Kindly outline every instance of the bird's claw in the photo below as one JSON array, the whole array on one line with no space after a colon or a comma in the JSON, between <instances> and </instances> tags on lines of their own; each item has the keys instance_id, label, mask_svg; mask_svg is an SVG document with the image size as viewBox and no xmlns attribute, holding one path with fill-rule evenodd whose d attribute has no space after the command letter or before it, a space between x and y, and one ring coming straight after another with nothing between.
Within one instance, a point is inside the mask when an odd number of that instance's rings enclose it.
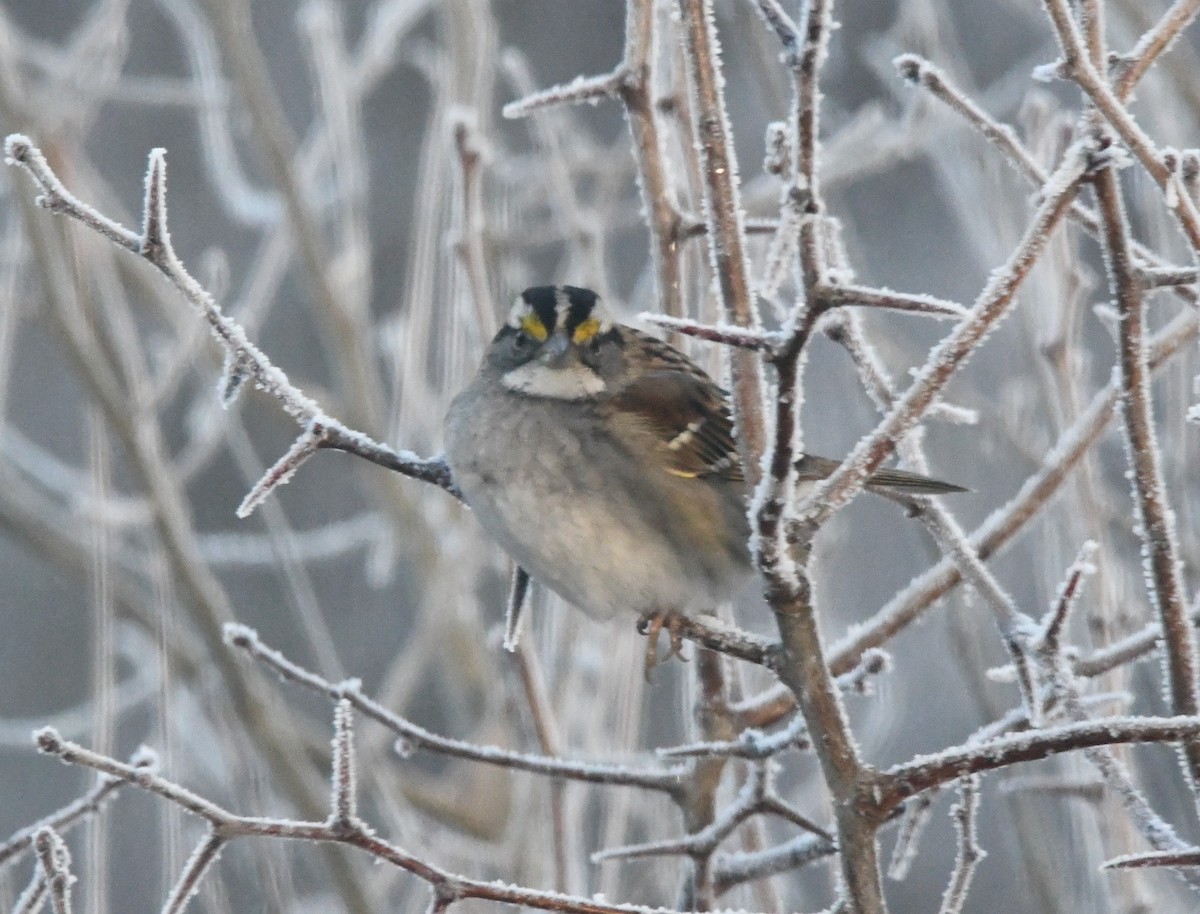
<instances>
[{"instance_id":1,"label":"bird's claw","mask_svg":"<svg viewBox=\"0 0 1200 914\"><path fill-rule=\"evenodd\" d=\"M648 637L644 665L644 675L647 682L652 681L652 670L658 664L666 661L673 657L679 657L681 661L687 662L687 658L682 655L683 639L682 628L685 617L670 611L648 612L640 618L638 624L638 631ZM657 647L660 633L665 628L669 636L669 649L663 657L657 657Z\"/></svg>"}]
</instances>

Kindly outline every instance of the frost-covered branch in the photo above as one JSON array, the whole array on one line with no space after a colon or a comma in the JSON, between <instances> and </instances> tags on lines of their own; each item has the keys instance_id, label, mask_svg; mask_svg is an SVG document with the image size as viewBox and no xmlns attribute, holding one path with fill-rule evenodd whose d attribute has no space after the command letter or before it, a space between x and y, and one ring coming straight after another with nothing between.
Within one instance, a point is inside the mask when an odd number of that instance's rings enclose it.
<instances>
[{"instance_id":1,"label":"frost-covered branch","mask_svg":"<svg viewBox=\"0 0 1200 914\"><path fill-rule=\"evenodd\" d=\"M1157 23L1140 36L1135 46L1127 53L1118 57L1114 68L1116 95L1122 100L1126 99L1143 76L1163 53L1167 51L1183 31L1195 18L1200 11L1200 0L1176 0L1162 15Z\"/></svg>"},{"instance_id":2,"label":"frost-covered branch","mask_svg":"<svg viewBox=\"0 0 1200 914\"><path fill-rule=\"evenodd\" d=\"M963 910L972 880L979 864L987 854L979 844L976 822L980 799L980 785L978 776L965 778L959 783L960 799L952 810L958 842L958 848L953 873L943 899L939 914L958 914Z\"/></svg>"},{"instance_id":3,"label":"frost-covered branch","mask_svg":"<svg viewBox=\"0 0 1200 914\"><path fill-rule=\"evenodd\" d=\"M76 880L70 869L71 863L71 856L66 844L58 833L52 828L44 826L39 829L34 838L34 847L50 899L54 914L72 914L71 889Z\"/></svg>"},{"instance_id":4,"label":"frost-covered branch","mask_svg":"<svg viewBox=\"0 0 1200 914\"><path fill-rule=\"evenodd\" d=\"M1200 718L1189 716L1159 718L1146 716L1102 718L1010 735L946 750L926 758L919 759L881 771L877 811L888 812L909 797L969 775L977 774L1076 750L1121 744L1172 742L1195 743L1200 735Z\"/></svg>"},{"instance_id":5,"label":"frost-covered branch","mask_svg":"<svg viewBox=\"0 0 1200 914\"><path fill-rule=\"evenodd\" d=\"M453 757L555 777L561 777L592 783L637 787L669 793L677 789L681 768L644 769L618 764L576 761L532 755L440 736L394 713L365 694L357 681L332 683L290 661L279 652L263 644L253 630L241 625L229 625L226 636L229 643L267 666L282 678L339 701L346 701L359 712L383 725L398 736L401 750L409 753L414 747Z\"/></svg>"},{"instance_id":6,"label":"frost-covered branch","mask_svg":"<svg viewBox=\"0 0 1200 914\"><path fill-rule=\"evenodd\" d=\"M657 8L654 0L626 0L624 58L611 72L595 76L580 76L568 83L539 91L506 105L503 110L505 117L514 118L526 117L544 108L611 98L619 99L625 108L638 169L639 187L652 241L651 254L657 281L660 307L665 314L680 317L685 313L682 297L679 244L686 234L666 157L656 98L656 61L658 50Z\"/></svg>"},{"instance_id":7,"label":"frost-covered branch","mask_svg":"<svg viewBox=\"0 0 1200 914\"><path fill-rule=\"evenodd\" d=\"M670 855L700 856L710 854L740 825L754 815L772 815L785 819L803 830L828 842L834 841L830 833L781 799L775 792L768 762L753 766L738 796L721 810L716 819L700 831L682 837L621 847L607 848L592 855L593 862Z\"/></svg>"},{"instance_id":8,"label":"frost-covered branch","mask_svg":"<svg viewBox=\"0 0 1200 914\"><path fill-rule=\"evenodd\" d=\"M639 315L639 319L694 338L738 348L761 352L770 352L778 341L774 335L730 325L712 326L689 319L648 312Z\"/></svg>"},{"instance_id":9,"label":"frost-covered branch","mask_svg":"<svg viewBox=\"0 0 1200 914\"><path fill-rule=\"evenodd\" d=\"M945 319L958 319L967 316L967 310L958 304L931 296L896 292L889 289L879 289L853 284L834 284L814 287L811 294L827 306L860 306L928 315Z\"/></svg>"},{"instance_id":10,"label":"frost-covered branch","mask_svg":"<svg viewBox=\"0 0 1200 914\"><path fill-rule=\"evenodd\" d=\"M1044 0L1064 56L1064 70L1082 88L1147 172L1162 189L1165 204L1175 215L1184 234L1195 252L1200 253L1200 209L1184 188L1178 171L1133 118L1121 99L1093 64L1087 53L1083 36L1066 0ZM1179 22L1180 27L1188 21L1186 17Z\"/></svg>"},{"instance_id":11,"label":"frost-covered branch","mask_svg":"<svg viewBox=\"0 0 1200 914\"><path fill-rule=\"evenodd\" d=\"M40 189L39 203L50 211L74 218L121 247L146 259L166 276L190 304L205 319L218 342L229 355L227 364L246 374L255 385L277 399L286 413L304 427L319 426L325 430L322 446L347 451L395 471L455 492L446 463L439 458L427 459L383 445L333 419L298 388L248 338L240 324L226 315L208 292L189 274L173 249L167 224L165 151L155 149L150 156L146 180L146 194L142 233L134 232L109 219L71 194L52 170L45 157L29 138L15 133L6 139L5 149L8 160L25 168ZM290 476L290 472L279 477L274 484Z\"/></svg>"},{"instance_id":12,"label":"frost-covered branch","mask_svg":"<svg viewBox=\"0 0 1200 914\"><path fill-rule=\"evenodd\" d=\"M51 829L60 835L104 809L124 782L108 778L102 778L97 781L96 785L73 802L43 819L17 831L0 845L0 868L19 860L23 854L33 847L34 840L39 831L44 828ZM150 765L152 760L145 758L131 761L136 765Z\"/></svg>"},{"instance_id":13,"label":"frost-covered branch","mask_svg":"<svg viewBox=\"0 0 1200 914\"><path fill-rule=\"evenodd\" d=\"M1194 715L1200 712L1195 638L1188 615L1181 573L1178 537L1165 485L1160 448L1155 428L1151 392L1145 299L1134 271L1128 242L1129 230L1116 173L1109 167L1096 174L1095 187L1104 226L1104 244L1110 289L1121 317L1118 340L1122 411L1124 419L1126 448L1132 474L1133 490L1148 586L1162 626L1164 638L1163 662L1172 708L1177 714ZM1184 748L1194 790L1200 789L1200 744L1188 743Z\"/></svg>"},{"instance_id":14,"label":"frost-covered branch","mask_svg":"<svg viewBox=\"0 0 1200 914\"><path fill-rule=\"evenodd\" d=\"M46 729L35 734L39 750L68 764L86 767L144 790L174 804L209 824L210 834L200 844L185 870L186 881L179 882L172 894L172 904L181 908L193 889L220 849L220 843L252 837L344 844L365 851L369 856L407 871L457 899L472 898L551 911L570 912L574 914L627 914L651 909L639 906L607 904L584 898L517 887L458 875L435 865L378 836L369 826L356 820L315 822L239 815L147 769L132 766L62 739L54 730ZM57 881L65 890L70 877L65 865L47 869L52 898ZM68 914L69 908L59 907L55 914ZM52 834L47 828L38 835Z\"/></svg>"},{"instance_id":15,"label":"frost-covered branch","mask_svg":"<svg viewBox=\"0 0 1200 914\"><path fill-rule=\"evenodd\" d=\"M1085 173L1087 144L1076 143L1064 153L1062 162L1043 190L1042 200L1020 242L1005 264L993 272L970 313L930 354L914 381L872 433L860 441L839 468L807 498L798 511L808 536L860 491L866 480L894 450L897 441L920 420L946 384L1014 304L1017 291L1036 262L1078 192L1079 184Z\"/></svg>"},{"instance_id":16,"label":"frost-covered branch","mask_svg":"<svg viewBox=\"0 0 1200 914\"><path fill-rule=\"evenodd\" d=\"M709 265L717 291L722 321L756 332L760 323L750 283L738 168L725 103L722 69L711 0L678 0L682 41L700 161ZM764 384L762 365L752 352L733 351L733 413L747 474L755 482L760 459L766 445L763 423Z\"/></svg>"},{"instance_id":17,"label":"frost-covered branch","mask_svg":"<svg viewBox=\"0 0 1200 914\"><path fill-rule=\"evenodd\" d=\"M1038 188L1045 185L1050 176L1033 154L1022 142L1013 127L995 120L955 84L941 68L916 54L904 54L893 62L904 79L927 90L996 147L1016 170L1031 184ZM1172 269L1166 260L1147 245L1131 239L1131 243L1139 261L1139 268L1149 276L1162 269L1161 285L1183 286L1195 282L1194 271ZM1096 211L1077 199L1070 205L1069 217L1099 240L1101 231L1100 218ZM1175 289L1178 293L1195 301L1195 291L1188 289Z\"/></svg>"},{"instance_id":18,"label":"frost-covered branch","mask_svg":"<svg viewBox=\"0 0 1200 914\"><path fill-rule=\"evenodd\" d=\"M827 269L822 234L828 227L818 185L819 77L832 27L830 4L823 0L805 2L801 24L795 26L775 3L759 3L759 11L782 42L792 81L790 121L783 129L774 131L779 149L773 156L781 171L785 161L791 163L781 201L781 216L775 247L787 252L793 241L782 233L795 231L801 297L783 343L769 355L775 371L776 388L762 470L751 505L753 554L780 633L778 675L793 693L802 713L835 809L840 864L848 908L857 914L883 914L887 909L880 878L876 827L860 807L870 770L861 757L827 660L814 602L809 567L811 543L790 533L795 519L796 459L802 453L799 420L804 349L821 314L830 305L817 297L817 290L826 284Z\"/></svg>"}]
</instances>

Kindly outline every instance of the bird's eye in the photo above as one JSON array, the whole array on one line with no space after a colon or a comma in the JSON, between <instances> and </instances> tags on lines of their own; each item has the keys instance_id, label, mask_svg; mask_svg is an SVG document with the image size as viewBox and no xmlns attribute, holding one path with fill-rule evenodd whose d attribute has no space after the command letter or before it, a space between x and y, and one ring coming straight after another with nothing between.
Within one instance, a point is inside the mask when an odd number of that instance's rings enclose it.
<instances>
[{"instance_id":1,"label":"bird's eye","mask_svg":"<svg viewBox=\"0 0 1200 914\"><path fill-rule=\"evenodd\" d=\"M598 355L602 345L600 337L598 335L591 338L587 345L588 352L592 355Z\"/></svg>"}]
</instances>

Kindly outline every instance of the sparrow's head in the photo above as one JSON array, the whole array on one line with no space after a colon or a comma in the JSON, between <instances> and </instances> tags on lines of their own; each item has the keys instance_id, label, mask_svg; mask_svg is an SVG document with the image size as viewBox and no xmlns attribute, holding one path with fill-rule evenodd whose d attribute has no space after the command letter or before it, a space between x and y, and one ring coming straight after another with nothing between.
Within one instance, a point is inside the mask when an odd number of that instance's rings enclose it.
<instances>
[{"instance_id":1,"label":"sparrow's head","mask_svg":"<svg viewBox=\"0 0 1200 914\"><path fill-rule=\"evenodd\" d=\"M609 389L609 382L621 366L623 342L619 327L612 322L597 294L591 290L572 286L540 286L527 289L516 299L505 324L494 338L487 354L487 363L500 372L503 385L510 390L530 396L566 400L592 399Z\"/></svg>"}]
</instances>

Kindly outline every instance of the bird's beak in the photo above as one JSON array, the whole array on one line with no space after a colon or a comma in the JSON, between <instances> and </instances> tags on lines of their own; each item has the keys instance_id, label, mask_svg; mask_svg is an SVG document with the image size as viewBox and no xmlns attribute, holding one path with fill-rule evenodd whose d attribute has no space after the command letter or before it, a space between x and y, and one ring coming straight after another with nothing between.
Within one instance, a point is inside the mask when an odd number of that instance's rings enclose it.
<instances>
[{"instance_id":1,"label":"bird's beak","mask_svg":"<svg viewBox=\"0 0 1200 914\"><path fill-rule=\"evenodd\" d=\"M551 338L544 343L539 354L539 361L551 368L559 368L564 367L570 357L573 350L570 339L564 331L560 331L553 334Z\"/></svg>"}]
</instances>

